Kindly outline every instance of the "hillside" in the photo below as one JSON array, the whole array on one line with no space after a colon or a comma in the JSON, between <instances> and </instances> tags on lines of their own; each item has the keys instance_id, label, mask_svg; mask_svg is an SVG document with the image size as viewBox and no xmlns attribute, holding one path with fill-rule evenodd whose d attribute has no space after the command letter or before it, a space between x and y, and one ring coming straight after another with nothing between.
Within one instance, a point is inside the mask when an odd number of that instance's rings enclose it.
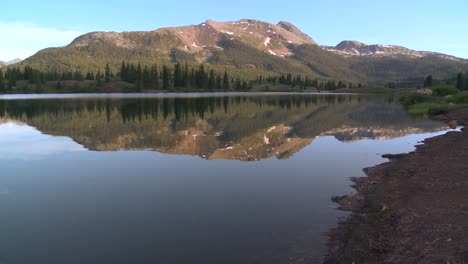
<instances>
[{"instance_id":1,"label":"hillside","mask_svg":"<svg viewBox=\"0 0 468 264\"><path fill-rule=\"evenodd\" d=\"M382 85L390 82L399 83L419 83L429 74L441 79L451 77L468 69L468 61L463 59L438 53L414 51L403 47L386 45L368 45L354 41L344 41L333 47L321 46L291 23L281 21L276 25L256 20L245 19L232 22L219 22L208 20L198 25L157 29L153 31L127 32L93 32L81 36L65 47L44 49L20 64L42 69L61 71L68 70L94 71L103 70L107 63L116 71L122 62L149 64L168 64L178 62L192 64L206 63L221 68L228 68L250 78L258 74L284 73L303 74L318 78L351 81Z\"/></svg>"}]
</instances>

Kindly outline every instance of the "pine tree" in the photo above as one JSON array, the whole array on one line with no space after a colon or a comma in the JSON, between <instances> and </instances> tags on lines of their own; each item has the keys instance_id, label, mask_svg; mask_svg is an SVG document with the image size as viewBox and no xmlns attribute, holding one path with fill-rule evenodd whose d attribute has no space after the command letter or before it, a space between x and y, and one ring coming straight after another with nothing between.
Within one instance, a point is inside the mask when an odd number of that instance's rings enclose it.
<instances>
[{"instance_id":1,"label":"pine tree","mask_svg":"<svg viewBox=\"0 0 468 264\"><path fill-rule=\"evenodd\" d=\"M5 88L4 79L4 75L2 69L0 69L0 94L4 93L6 92Z\"/></svg>"},{"instance_id":2,"label":"pine tree","mask_svg":"<svg viewBox=\"0 0 468 264\"><path fill-rule=\"evenodd\" d=\"M210 70L208 81L208 88L211 92L212 91L215 89L216 83L216 79L214 70Z\"/></svg>"},{"instance_id":3,"label":"pine tree","mask_svg":"<svg viewBox=\"0 0 468 264\"><path fill-rule=\"evenodd\" d=\"M306 76L304 80L304 89L305 89L311 86L311 82L308 76Z\"/></svg>"},{"instance_id":4,"label":"pine tree","mask_svg":"<svg viewBox=\"0 0 468 264\"><path fill-rule=\"evenodd\" d=\"M105 81L108 82L110 81L111 76L111 72L109 64L106 64L105 71Z\"/></svg>"},{"instance_id":5,"label":"pine tree","mask_svg":"<svg viewBox=\"0 0 468 264\"><path fill-rule=\"evenodd\" d=\"M463 75L462 73L458 73L457 78L457 82L456 86L458 90L463 90Z\"/></svg>"},{"instance_id":6,"label":"pine tree","mask_svg":"<svg viewBox=\"0 0 468 264\"><path fill-rule=\"evenodd\" d=\"M242 84L241 90L243 91L247 91L248 89L248 85L246 81L243 81Z\"/></svg>"},{"instance_id":7,"label":"pine tree","mask_svg":"<svg viewBox=\"0 0 468 264\"><path fill-rule=\"evenodd\" d=\"M204 69L204 65L202 64L200 64L199 68L196 74L196 80L197 88L202 89L206 88L206 74Z\"/></svg>"},{"instance_id":8,"label":"pine tree","mask_svg":"<svg viewBox=\"0 0 468 264\"><path fill-rule=\"evenodd\" d=\"M85 78L87 80L94 80L94 74L90 71L88 71ZM55 78L54 80L56 80Z\"/></svg>"},{"instance_id":9,"label":"pine tree","mask_svg":"<svg viewBox=\"0 0 468 264\"><path fill-rule=\"evenodd\" d=\"M139 92L143 91L144 81L143 72L140 62L137 67L136 74L137 79L136 84L137 91Z\"/></svg>"},{"instance_id":10,"label":"pine tree","mask_svg":"<svg viewBox=\"0 0 468 264\"><path fill-rule=\"evenodd\" d=\"M145 66L143 70L143 83L145 88L148 87L150 87L152 83L152 78L150 69L147 67L149 66Z\"/></svg>"},{"instance_id":11,"label":"pine tree","mask_svg":"<svg viewBox=\"0 0 468 264\"><path fill-rule=\"evenodd\" d=\"M58 90L62 90L63 88L63 86L61 82L59 80L56 84L56 89Z\"/></svg>"},{"instance_id":12,"label":"pine tree","mask_svg":"<svg viewBox=\"0 0 468 264\"><path fill-rule=\"evenodd\" d=\"M288 73L286 79L286 83L284 84L291 85L292 85L292 74L290 73Z\"/></svg>"},{"instance_id":13,"label":"pine tree","mask_svg":"<svg viewBox=\"0 0 468 264\"><path fill-rule=\"evenodd\" d=\"M240 91L242 88L242 86L240 78L237 78L235 82L235 85L234 86L236 91Z\"/></svg>"},{"instance_id":14,"label":"pine tree","mask_svg":"<svg viewBox=\"0 0 468 264\"><path fill-rule=\"evenodd\" d=\"M217 90L221 90L222 88L222 79L220 74L218 73L216 76L216 88Z\"/></svg>"},{"instance_id":15,"label":"pine tree","mask_svg":"<svg viewBox=\"0 0 468 264\"><path fill-rule=\"evenodd\" d=\"M184 87L188 88L190 86L189 73L189 67L186 61L183 72L183 79Z\"/></svg>"},{"instance_id":16,"label":"pine tree","mask_svg":"<svg viewBox=\"0 0 468 264\"><path fill-rule=\"evenodd\" d=\"M83 79L83 77L81 71L77 70L76 72L75 70L74 79L74 80L78 81L82 81Z\"/></svg>"},{"instance_id":17,"label":"pine tree","mask_svg":"<svg viewBox=\"0 0 468 264\"><path fill-rule=\"evenodd\" d=\"M157 65L156 64L152 66L151 73L151 87L154 89L158 90L159 88L159 74Z\"/></svg>"},{"instance_id":18,"label":"pine tree","mask_svg":"<svg viewBox=\"0 0 468 264\"><path fill-rule=\"evenodd\" d=\"M173 79L174 87L179 87L179 88L184 86L184 82L182 68L180 64L181 63L176 63L174 67L174 72Z\"/></svg>"},{"instance_id":19,"label":"pine tree","mask_svg":"<svg viewBox=\"0 0 468 264\"><path fill-rule=\"evenodd\" d=\"M462 83L463 90L468 90L468 72L462 75L463 78Z\"/></svg>"},{"instance_id":20,"label":"pine tree","mask_svg":"<svg viewBox=\"0 0 468 264\"><path fill-rule=\"evenodd\" d=\"M170 88L170 77L169 68L165 65L163 65L162 70L162 88L166 90Z\"/></svg>"},{"instance_id":21,"label":"pine tree","mask_svg":"<svg viewBox=\"0 0 468 264\"><path fill-rule=\"evenodd\" d=\"M129 80L126 78L128 78L127 69L125 63L122 61L120 72L120 79L124 81L125 81Z\"/></svg>"},{"instance_id":22,"label":"pine tree","mask_svg":"<svg viewBox=\"0 0 468 264\"><path fill-rule=\"evenodd\" d=\"M433 82L432 77L432 75L428 75L425 80L423 86L425 88L432 87Z\"/></svg>"},{"instance_id":23,"label":"pine tree","mask_svg":"<svg viewBox=\"0 0 468 264\"><path fill-rule=\"evenodd\" d=\"M97 85L98 87L102 85L102 75L99 69L96 75L96 79Z\"/></svg>"},{"instance_id":24,"label":"pine tree","mask_svg":"<svg viewBox=\"0 0 468 264\"><path fill-rule=\"evenodd\" d=\"M190 87L192 88L196 88L197 86L197 82L196 73L194 68L192 68L190 74L189 78L190 80Z\"/></svg>"},{"instance_id":25,"label":"pine tree","mask_svg":"<svg viewBox=\"0 0 468 264\"><path fill-rule=\"evenodd\" d=\"M229 79L227 71L225 69L223 80L223 89L225 90L229 90L230 86L229 88Z\"/></svg>"}]
</instances>

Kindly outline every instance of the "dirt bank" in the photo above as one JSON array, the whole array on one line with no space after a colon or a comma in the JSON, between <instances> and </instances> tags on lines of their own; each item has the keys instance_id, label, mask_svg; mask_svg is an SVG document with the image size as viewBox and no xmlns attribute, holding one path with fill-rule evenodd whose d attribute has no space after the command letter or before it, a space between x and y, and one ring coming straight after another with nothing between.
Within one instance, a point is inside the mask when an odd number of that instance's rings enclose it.
<instances>
[{"instance_id":1,"label":"dirt bank","mask_svg":"<svg viewBox=\"0 0 468 264\"><path fill-rule=\"evenodd\" d=\"M423 145L419 145L414 153L390 156L391 161L365 170L368 177L353 179L358 192L355 196L334 198L346 209L353 211L352 216L330 233L330 253L325 263L458 263L468 263L468 133L464 132L450 132L444 135L426 140ZM468 125L468 108L462 108L434 118L448 122L456 119L459 125Z\"/></svg>"}]
</instances>

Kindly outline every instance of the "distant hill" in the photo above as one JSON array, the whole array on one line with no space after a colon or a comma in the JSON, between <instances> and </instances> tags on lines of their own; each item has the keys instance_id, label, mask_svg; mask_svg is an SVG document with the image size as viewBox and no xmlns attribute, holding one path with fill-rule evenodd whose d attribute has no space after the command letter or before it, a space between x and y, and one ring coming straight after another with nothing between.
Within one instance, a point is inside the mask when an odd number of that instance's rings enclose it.
<instances>
[{"instance_id":1,"label":"distant hill","mask_svg":"<svg viewBox=\"0 0 468 264\"><path fill-rule=\"evenodd\" d=\"M452 78L456 73L468 70L468 60L437 53L416 51L397 46L385 45L368 45L355 41L344 41L333 47L319 45L314 40L291 23L281 22L275 25L270 23L248 19L231 22L219 22L208 20L198 25L157 29L153 31L123 32L93 32L81 36L65 47L44 49L20 64L37 68L61 71L65 70L102 71L107 63L116 71L122 61L147 64L168 64L177 62L193 64L204 63L219 67L225 67L252 75L274 73L284 73L305 74L319 78L361 82L373 84L384 84L389 82L404 83L420 83L425 76L431 74L436 78Z\"/></svg>"},{"instance_id":2,"label":"distant hill","mask_svg":"<svg viewBox=\"0 0 468 264\"><path fill-rule=\"evenodd\" d=\"M3 61L0 61L0 67L6 66L18 63L22 61L21 59L17 58L15 59L7 62Z\"/></svg>"}]
</instances>

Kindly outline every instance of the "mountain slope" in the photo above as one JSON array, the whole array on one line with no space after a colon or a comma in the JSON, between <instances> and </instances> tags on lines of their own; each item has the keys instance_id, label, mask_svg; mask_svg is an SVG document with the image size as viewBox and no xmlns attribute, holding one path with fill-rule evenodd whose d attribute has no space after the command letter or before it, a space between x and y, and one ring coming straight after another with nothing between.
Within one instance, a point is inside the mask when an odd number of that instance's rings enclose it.
<instances>
[{"instance_id":1,"label":"mountain slope","mask_svg":"<svg viewBox=\"0 0 468 264\"><path fill-rule=\"evenodd\" d=\"M282 21L276 25L256 20L244 19L232 22L219 22L208 20L198 25L165 28L144 32L93 32L80 36L67 46L60 48L51 48L43 50L24 61L21 65L28 65L36 68L61 71L66 70L96 71L108 64L115 70L119 68L122 61L147 64L168 64L177 62L193 64L206 63L218 67L228 68L250 78L259 74L284 73L304 74L322 79L330 79L361 82L373 84L384 84L390 82L405 83L420 83L425 76L431 74L436 78L451 78L457 73L468 69L468 61L451 56L429 52L420 52L397 46L381 45L368 45L354 41L344 41L333 47L321 46L291 23Z\"/></svg>"}]
</instances>

